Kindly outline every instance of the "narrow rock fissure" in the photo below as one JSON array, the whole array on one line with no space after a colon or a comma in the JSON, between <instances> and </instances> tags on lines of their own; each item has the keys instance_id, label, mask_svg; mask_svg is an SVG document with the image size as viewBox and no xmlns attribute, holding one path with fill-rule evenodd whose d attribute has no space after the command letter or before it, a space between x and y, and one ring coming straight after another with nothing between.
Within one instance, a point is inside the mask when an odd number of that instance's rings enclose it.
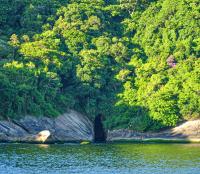
<instances>
[{"instance_id":1,"label":"narrow rock fissure","mask_svg":"<svg viewBox=\"0 0 200 174\"><path fill-rule=\"evenodd\" d=\"M103 127L102 119L102 115L100 114L96 116L94 122L94 142L97 143L106 142L106 135L105 131Z\"/></svg>"},{"instance_id":2,"label":"narrow rock fissure","mask_svg":"<svg viewBox=\"0 0 200 174\"><path fill-rule=\"evenodd\" d=\"M13 123L22 129L29 134L30 134L30 131L24 126L18 122L14 120L12 120Z\"/></svg>"}]
</instances>

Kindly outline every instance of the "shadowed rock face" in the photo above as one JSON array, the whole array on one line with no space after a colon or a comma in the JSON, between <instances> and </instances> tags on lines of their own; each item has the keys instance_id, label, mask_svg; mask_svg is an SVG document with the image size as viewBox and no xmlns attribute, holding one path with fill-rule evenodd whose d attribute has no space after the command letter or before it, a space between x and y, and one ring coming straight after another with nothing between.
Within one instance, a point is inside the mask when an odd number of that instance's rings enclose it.
<instances>
[{"instance_id":1,"label":"shadowed rock face","mask_svg":"<svg viewBox=\"0 0 200 174\"><path fill-rule=\"evenodd\" d=\"M102 120L102 114L101 116L100 114L96 116L94 123L94 141L98 143L99 142L105 142L106 140L106 134L103 127Z\"/></svg>"},{"instance_id":2,"label":"shadowed rock face","mask_svg":"<svg viewBox=\"0 0 200 174\"><path fill-rule=\"evenodd\" d=\"M71 110L69 112L62 115L54 119L52 118L43 117L39 118L30 116L27 116L20 120L14 120L10 122L8 121L0 121L0 141L9 142L17 141L22 142L41 142L38 138L38 133L45 130L49 131L51 135L47 140L47 142L56 142L60 141L64 142L83 141L92 141L94 132L93 129L93 125L91 121L85 116L75 111Z\"/></svg>"}]
</instances>

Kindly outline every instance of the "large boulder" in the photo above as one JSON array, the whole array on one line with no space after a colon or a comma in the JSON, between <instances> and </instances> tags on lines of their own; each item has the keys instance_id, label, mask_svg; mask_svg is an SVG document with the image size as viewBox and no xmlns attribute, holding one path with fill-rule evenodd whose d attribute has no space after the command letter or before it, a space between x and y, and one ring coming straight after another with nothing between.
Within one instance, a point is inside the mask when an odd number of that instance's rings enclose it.
<instances>
[{"instance_id":1,"label":"large boulder","mask_svg":"<svg viewBox=\"0 0 200 174\"><path fill-rule=\"evenodd\" d=\"M56 118L54 121L55 125L54 126L55 133L54 131L54 138L59 141L74 141L85 140L92 141L93 139L94 132L93 129L93 125L91 121L85 116L75 111L70 111L70 113L67 113L61 116Z\"/></svg>"},{"instance_id":2,"label":"large boulder","mask_svg":"<svg viewBox=\"0 0 200 174\"><path fill-rule=\"evenodd\" d=\"M27 116L19 120L5 121L0 121L0 141L3 142L45 142L43 141L50 142L72 142L89 141L93 141L93 134L94 136L93 126L92 122L85 116L75 111L71 110L69 112L57 117L58 118L39 117ZM49 133L47 136L47 130Z\"/></svg>"}]
</instances>

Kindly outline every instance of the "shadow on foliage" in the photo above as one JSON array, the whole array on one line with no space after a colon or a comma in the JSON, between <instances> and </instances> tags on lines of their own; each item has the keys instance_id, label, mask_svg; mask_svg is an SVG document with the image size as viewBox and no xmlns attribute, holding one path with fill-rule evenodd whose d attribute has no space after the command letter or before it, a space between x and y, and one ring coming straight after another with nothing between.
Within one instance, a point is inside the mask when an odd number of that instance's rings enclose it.
<instances>
[{"instance_id":1,"label":"shadow on foliage","mask_svg":"<svg viewBox=\"0 0 200 174\"><path fill-rule=\"evenodd\" d=\"M121 104L116 106L115 106L113 115L112 116L108 116L104 122L107 129L130 129L132 130L144 132L148 130L157 130L162 128L163 126L161 122L154 120L150 116L147 108L139 106L129 106L125 104Z\"/></svg>"}]
</instances>

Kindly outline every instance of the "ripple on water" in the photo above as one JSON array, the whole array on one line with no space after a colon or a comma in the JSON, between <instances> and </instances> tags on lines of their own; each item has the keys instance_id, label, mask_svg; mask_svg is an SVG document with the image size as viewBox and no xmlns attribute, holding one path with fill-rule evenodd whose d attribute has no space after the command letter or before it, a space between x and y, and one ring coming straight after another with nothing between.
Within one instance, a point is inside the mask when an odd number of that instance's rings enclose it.
<instances>
[{"instance_id":1,"label":"ripple on water","mask_svg":"<svg viewBox=\"0 0 200 174\"><path fill-rule=\"evenodd\" d=\"M134 174L134 173L141 174L161 174L165 173L182 174L200 174L200 145L182 144L105 144L97 145L93 144L89 145L76 145L72 144L58 145L40 145L18 144L0 144L0 174L10 174L14 173L27 174L42 174L40 173L55 174L65 173L74 174L72 173L81 174Z\"/></svg>"}]
</instances>

